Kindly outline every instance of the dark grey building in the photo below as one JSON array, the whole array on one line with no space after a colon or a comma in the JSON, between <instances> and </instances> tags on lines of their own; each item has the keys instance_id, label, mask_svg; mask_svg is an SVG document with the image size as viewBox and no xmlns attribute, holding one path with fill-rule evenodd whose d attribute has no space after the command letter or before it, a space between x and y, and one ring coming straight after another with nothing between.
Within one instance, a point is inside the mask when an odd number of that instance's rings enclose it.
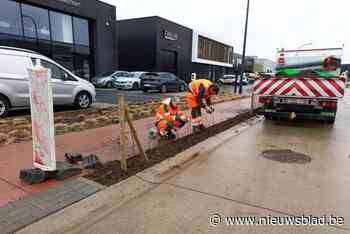
<instances>
[{"instance_id":1,"label":"dark grey building","mask_svg":"<svg viewBox=\"0 0 350 234\"><path fill-rule=\"evenodd\" d=\"M119 58L119 68L132 71L153 71L158 72L162 71L171 72L177 75L184 80L189 81L191 77L191 73L196 73L198 78L207 78L213 80L217 79L224 74L232 72L233 66L233 47L226 43L203 34L186 27L157 16L140 18L117 21L118 52Z\"/></svg>"},{"instance_id":2,"label":"dark grey building","mask_svg":"<svg viewBox=\"0 0 350 234\"><path fill-rule=\"evenodd\" d=\"M116 7L96 0L0 0L0 45L19 47L34 50L48 56L80 76L87 79L96 74L116 69L117 64L116 21Z\"/></svg>"},{"instance_id":3,"label":"dark grey building","mask_svg":"<svg viewBox=\"0 0 350 234\"><path fill-rule=\"evenodd\" d=\"M245 59L245 67L246 68L242 69L242 63L243 58L241 54L235 53L234 54L234 66L233 72L236 73L241 71L242 70L244 71L242 72L246 72L253 73L254 72L255 58L258 58L255 56L246 56Z\"/></svg>"}]
</instances>

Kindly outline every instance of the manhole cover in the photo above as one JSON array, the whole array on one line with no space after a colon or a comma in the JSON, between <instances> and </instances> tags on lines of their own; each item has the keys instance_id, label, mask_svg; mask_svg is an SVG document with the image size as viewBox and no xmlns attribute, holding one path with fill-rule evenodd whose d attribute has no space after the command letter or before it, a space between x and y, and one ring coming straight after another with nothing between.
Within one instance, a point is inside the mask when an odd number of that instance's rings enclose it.
<instances>
[{"instance_id":1,"label":"manhole cover","mask_svg":"<svg viewBox=\"0 0 350 234\"><path fill-rule=\"evenodd\" d=\"M276 161L283 163L290 163L303 164L311 162L311 160L312 160L310 156L300 153L298 153L288 149L284 149L280 150L267 150L262 152L262 156L268 159Z\"/></svg>"}]
</instances>

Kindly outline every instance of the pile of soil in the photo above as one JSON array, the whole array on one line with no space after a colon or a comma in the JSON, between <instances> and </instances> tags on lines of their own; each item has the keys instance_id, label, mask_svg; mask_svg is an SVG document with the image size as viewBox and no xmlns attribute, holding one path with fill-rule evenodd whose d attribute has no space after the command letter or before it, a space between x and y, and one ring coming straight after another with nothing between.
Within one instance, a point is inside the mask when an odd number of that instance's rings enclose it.
<instances>
[{"instance_id":1,"label":"pile of soil","mask_svg":"<svg viewBox=\"0 0 350 234\"><path fill-rule=\"evenodd\" d=\"M257 114L248 112L240 114L235 117L214 125L206 129L199 133L189 135L176 140L164 143L146 152L149 159L148 162L139 155L138 155L127 160L128 169L127 172L123 171L119 161L114 161L108 162L90 174L85 177L103 185L109 186L115 184L148 168L178 154L179 153L199 143L236 125L247 120Z\"/></svg>"}]
</instances>

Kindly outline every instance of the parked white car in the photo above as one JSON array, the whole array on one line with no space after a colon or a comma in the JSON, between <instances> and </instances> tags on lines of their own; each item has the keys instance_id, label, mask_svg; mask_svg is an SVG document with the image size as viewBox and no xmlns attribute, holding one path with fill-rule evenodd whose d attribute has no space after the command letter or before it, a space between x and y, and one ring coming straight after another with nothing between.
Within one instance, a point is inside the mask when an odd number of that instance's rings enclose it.
<instances>
[{"instance_id":1,"label":"parked white car","mask_svg":"<svg viewBox=\"0 0 350 234\"><path fill-rule=\"evenodd\" d=\"M233 85L235 84L236 75L224 75L220 80L219 78L219 82L222 84L226 84ZM243 85L247 85L248 84L248 80L245 74L244 73L242 81ZM239 77L237 81L238 83L239 85Z\"/></svg>"},{"instance_id":2,"label":"parked white car","mask_svg":"<svg viewBox=\"0 0 350 234\"><path fill-rule=\"evenodd\" d=\"M18 48L6 47L0 46L0 118L5 117L10 109L22 107L29 107L30 103L29 82L28 83L29 75L27 69L35 66L37 61L40 60L41 65L46 68L51 70L53 101L54 105L74 105L80 108L88 108L95 101L96 95L94 86L88 81L78 77L65 68L49 58L33 51Z\"/></svg>"},{"instance_id":3,"label":"parked white car","mask_svg":"<svg viewBox=\"0 0 350 234\"><path fill-rule=\"evenodd\" d=\"M122 77L117 79L114 83L114 87L118 88L119 89L123 89L136 90L140 89L141 85L141 80L145 75L148 72L130 72L130 73L129 77Z\"/></svg>"}]
</instances>

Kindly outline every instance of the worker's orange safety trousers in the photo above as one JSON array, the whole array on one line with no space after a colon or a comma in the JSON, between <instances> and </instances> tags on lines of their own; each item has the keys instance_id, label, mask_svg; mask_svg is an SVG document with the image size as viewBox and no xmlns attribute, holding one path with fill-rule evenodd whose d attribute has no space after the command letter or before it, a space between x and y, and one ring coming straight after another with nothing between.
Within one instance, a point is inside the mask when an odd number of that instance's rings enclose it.
<instances>
[{"instance_id":1,"label":"worker's orange safety trousers","mask_svg":"<svg viewBox=\"0 0 350 234\"><path fill-rule=\"evenodd\" d=\"M201 108L199 103L198 102L196 97L193 93L189 92L188 92L186 96L188 106L190 113L190 118L192 125L193 126L197 126L202 124L201 113Z\"/></svg>"}]
</instances>

